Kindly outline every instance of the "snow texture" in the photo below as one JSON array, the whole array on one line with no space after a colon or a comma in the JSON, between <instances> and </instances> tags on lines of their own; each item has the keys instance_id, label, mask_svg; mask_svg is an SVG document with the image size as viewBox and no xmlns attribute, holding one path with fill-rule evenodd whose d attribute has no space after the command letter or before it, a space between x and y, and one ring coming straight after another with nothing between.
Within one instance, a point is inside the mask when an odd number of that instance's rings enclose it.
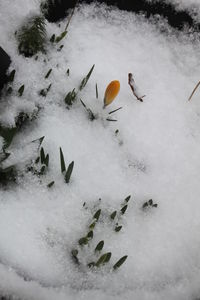
<instances>
[{"instance_id":1,"label":"snow texture","mask_svg":"<svg viewBox=\"0 0 200 300\"><path fill-rule=\"evenodd\" d=\"M16 68L16 76L13 85L14 92L24 83L26 89L21 97L17 97L17 91L1 101L0 122L8 126L13 126L16 117L20 110L30 113L40 104L41 109L36 120L16 135L9 149L8 163L34 159L35 151L29 142L45 135L43 146L50 157L49 171L41 179L29 172L18 178L18 183L0 191L0 292L21 299L41 300L46 299L127 299L144 300L169 299L194 300L200 297L199 279L200 275L200 204L199 200L200 190L200 119L199 90L189 103L188 99L200 77L199 70L200 58L199 41L182 33L178 35L169 28L169 34L161 34L158 27L167 26L165 22L156 24L139 16L102 5L80 5L75 12L65 39L57 45L48 44L47 54L40 54L38 60L18 55L15 33L28 15L39 13L39 0L0 0L0 44L12 58L11 70ZM81 259L84 265L90 257L91 250L99 240L105 240L105 251L112 251L112 257L108 266L97 271L84 267L79 269L72 260L70 253L76 245L79 238L83 236L96 206L102 208L105 214L95 232L94 241ZM127 212L121 219L122 230L116 234L105 215L119 208L125 196L132 195ZM78 86L94 63L94 71L85 88L79 93L77 102L68 110L63 100L67 93ZM111 80L120 80L121 90L115 101L107 108L102 110L104 91ZM67 166L73 159L75 163L70 184L66 184L60 171L59 147L62 147ZM143 103L136 100L128 84L128 75L131 71L142 95L146 95ZM67 20L63 20L60 25L47 23L48 39L54 33L58 35L64 30ZM110 268L122 255L128 255L128 259L117 272L111 272ZM91 123L79 98L99 117ZM151 198L159 207L142 211L141 206ZM108 112L121 106L124 108L112 115L118 122L106 122ZM52 87L46 98L38 95L39 91L52 83ZM177 1L184 6L194 2L200 8L198 1ZM47 185L52 179L56 183L50 190ZM52 71L48 79L43 78L51 67ZM99 98L95 95L96 82L98 86ZM61 51L56 50L61 44L65 45ZM89 209L82 208L85 201ZM70 75L65 74L69 67Z\"/></svg>"}]
</instances>

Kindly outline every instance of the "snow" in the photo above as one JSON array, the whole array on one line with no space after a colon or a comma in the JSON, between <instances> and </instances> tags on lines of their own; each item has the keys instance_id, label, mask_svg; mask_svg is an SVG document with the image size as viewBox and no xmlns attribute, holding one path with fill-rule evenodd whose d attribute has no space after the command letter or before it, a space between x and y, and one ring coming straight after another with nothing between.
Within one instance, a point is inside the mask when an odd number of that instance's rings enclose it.
<instances>
[{"instance_id":1,"label":"snow","mask_svg":"<svg viewBox=\"0 0 200 300\"><path fill-rule=\"evenodd\" d=\"M61 52L55 51L58 47L49 43L47 55L39 55L38 61L18 55L14 33L27 16L39 11L39 1L1 0L0 7L1 46L13 57L11 69L16 69L16 76L13 84L14 94L3 99L0 119L3 124L11 126L20 110L30 113L39 105L41 109L37 119L16 135L9 149L10 157L6 160L6 164L34 159L36 151L31 141L44 136L43 147L50 157L50 164L47 174L39 178L30 172L26 173L20 164L22 175L18 179L18 184L0 190L0 290L2 294L12 294L21 299L138 299L197 299L200 294L199 282L200 270L200 220L199 216L200 172L200 134L199 129L200 123L199 90L189 103L188 99L199 78L199 41L182 33L178 36L169 29L169 34L161 34L157 27L167 26L162 21L157 25L139 16L101 5L80 5L70 23L68 35L60 44L65 44ZM104 268L94 271L84 266L79 268L73 263L70 252L85 233L95 211L100 207L104 213L94 233L94 239L89 247L82 251L80 259L85 265L92 256L92 250L101 239L105 241L104 251L112 251L111 262ZM68 92L78 88L82 79L95 63L94 71L86 86L77 96L99 117L91 122L79 100L68 110L63 100ZM108 219L109 213L119 209L124 197L132 195L127 211L120 221L122 231L115 233ZM102 110L104 91L111 80L119 80L121 85L120 93L111 105ZM66 184L60 171L59 146L63 149L66 165L74 160L75 164L70 184ZM136 101L128 84L128 72L133 73L133 78L141 93L146 95L143 103ZM65 29L66 19L59 25L46 23L48 38L54 33L59 34ZM127 262L116 272L111 272L112 265L123 255L128 255ZM140 207L151 198L159 207L143 211ZM113 115L117 122L106 122L108 112L121 106L124 108ZM52 87L46 98L39 96L38 92L52 83ZM19 98L16 91L24 83L25 93ZM46 184L54 180L56 185L49 189ZM53 69L48 79L43 79L50 68ZM95 87L98 83L99 99L96 99ZM71 76L65 75L69 67ZM89 209L82 208L85 201Z\"/></svg>"}]
</instances>

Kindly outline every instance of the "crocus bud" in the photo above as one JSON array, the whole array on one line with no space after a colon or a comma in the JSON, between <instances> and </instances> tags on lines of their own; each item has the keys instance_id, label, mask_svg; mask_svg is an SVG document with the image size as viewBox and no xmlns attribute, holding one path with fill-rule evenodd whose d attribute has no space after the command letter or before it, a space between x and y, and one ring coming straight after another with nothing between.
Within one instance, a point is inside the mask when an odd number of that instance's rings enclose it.
<instances>
[{"instance_id":1,"label":"crocus bud","mask_svg":"<svg viewBox=\"0 0 200 300\"><path fill-rule=\"evenodd\" d=\"M120 82L117 80L113 80L115 81L111 81L107 87L105 92L104 99L104 108L108 105L112 103L112 102L118 94L120 89Z\"/></svg>"}]
</instances>

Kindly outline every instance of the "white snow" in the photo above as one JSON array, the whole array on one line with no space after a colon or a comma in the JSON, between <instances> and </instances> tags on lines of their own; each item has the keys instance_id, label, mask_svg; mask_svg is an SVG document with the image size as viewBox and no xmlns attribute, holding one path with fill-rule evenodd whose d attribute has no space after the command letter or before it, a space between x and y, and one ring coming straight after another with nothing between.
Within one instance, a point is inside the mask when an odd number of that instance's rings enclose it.
<instances>
[{"instance_id":1,"label":"white snow","mask_svg":"<svg viewBox=\"0 0 200 300\"><path fill-rule=\"evenodd\" d=\"M39 104L42 108L37 119L18 133L10 147L11 156L7 159L6 164L35 159L34 146L29 146L32 140L45 136L43 143L45 153L49 153L50 163L47 174L39 178L30 172L19 177L18 183L0 191L0 293L12 294L21 299L153 299L197 299L200 295L199 281L200 273L200 204L199 200L200 190L200 119L199 90L191 101L187 101L200 76L199 71L200 57L198 40L192 40L182 32L179 36L174 34L162 35L155 25L139 16L100 5L82 5L78 7L70 24L68 35L59 45L65 44L61 52L56 51L58 47L49 43L47 54L39 55L38 61L18 55L14 33L29 14L39 10L39 1L29 0L1 0L0 5L0 16L1 46L13 57L11 69L16 68L16 76L13 86L15 93L3 100L0 121L12 127L15 118L21 109L29 113ZM99 206L105 214L94 232L94 239L89 248L84 249L80 260L85 264L93 257L92 250L101 239L105 241L104 251L112 251L111 262L99 271L89 270L85 267L78 268L72 261L70 253L79 239L87 233L87 227ZM95 69L85 88L78 96L99 118L92 122L88 119L86 111L78 100L68 111L63 100L66 94L78 86L94 63ZM125 197L132 194L128 209L119 223L124 226L119 233L115 233L106 215L119 208ZM103 96L106 87L111 80L119 80L121 84L120 93L112 104L103 110ZM63 149L66 165L74 160L75 164L70 184L66 184L60 171L59 146ZM134 79L142 94L146 95L143 103L136 101L128 84L128 72L133 73ZM59 24L47 24L48 38L54 33L59 34L64 30L67 19ZM122 255L128 255L127 262L116 272L111 272L110 268ZM145 211L140 208L151 198L159 207ZM108 112L121 106L124 108L112 115L118 122L106 122ZM37 93L52 82L52 87L45 99ZM24 83L25 93L19 98L16 91ZM47 80L43 78L50 68L54 69ZM95 84L98 83L99 99L95 96ZM50 190L46 185L53 180L55 184ZM69 67L71 76L65 75ZM85 201L89 209L82 208Z\"/></svg>"}]
</instances>

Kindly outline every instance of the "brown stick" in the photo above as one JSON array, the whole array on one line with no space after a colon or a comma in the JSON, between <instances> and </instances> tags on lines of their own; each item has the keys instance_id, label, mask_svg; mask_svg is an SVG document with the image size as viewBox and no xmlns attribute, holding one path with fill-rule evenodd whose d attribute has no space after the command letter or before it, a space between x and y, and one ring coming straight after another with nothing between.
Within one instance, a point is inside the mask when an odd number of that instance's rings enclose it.
<instances>
[{"instance_id":1,"label":"brown stick","mask_svg":"<svg viewBox=\"0 0 200 300\"><path fill-rule=\"evenodd\" d=\"M141 97L138 96L135 90L134 83L134 81L132 73L129 73L128 76L128 84L129 84L134 95L138 101L143 102L143 97L144 99L145 95Z\"/></svg>"},{"instance_id":2,"label":"brown stick","mask_svg":"<svg viewBox=\"0 0 200 300\"><path fill-rule=\"evenodd\" d=\"M192 98L195 92L199 86L200 85L200 81L199 81L192 92L192 93L189 98L188 100L189 102Z\"/></svg>"}]
</instances>

